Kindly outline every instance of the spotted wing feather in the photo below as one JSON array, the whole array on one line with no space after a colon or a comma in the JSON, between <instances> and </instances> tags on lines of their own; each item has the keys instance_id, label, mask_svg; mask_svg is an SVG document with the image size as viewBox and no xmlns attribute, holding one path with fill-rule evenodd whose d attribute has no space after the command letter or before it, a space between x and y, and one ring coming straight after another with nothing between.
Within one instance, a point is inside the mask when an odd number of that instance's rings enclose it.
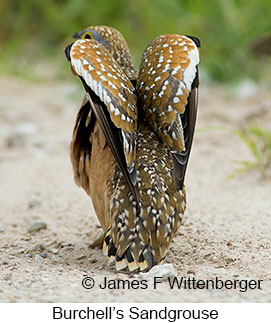
<instances>
[{"instance_id":1,"label":"spotted wing feather","mask_svg":"<svg viewBox=\"0 0 271 323\"><path fill-rule=\"evenodd\" d=\"M134 171L136 148L136 143L137 113L135 89L131 82L116 62L105 48L99 43L92 39L80 39L73 44L70 49L70 56L71 66L76 75L80 76L81 80L84 80L86 85L101 101L107 109L111 120L115 126L121 130L123 144L123 148L128 169L130 173Z\"/></svg>"},{"instance_id":2,"label":"spotted wing feather","mask_svg":"<svg viewBox=\"0 0 271 323\"><path fill-rule=\"evenodd\" d=\"M173 34L159 36L151 41L144 52L137 82L137 90L139 106L143 111L146 120L150 126L157 134L168 146L175 157L175 163L179 163L181 167L185 166L181 163L185 159L179 156L188 156L191 147L196 117L187 118L191 113L186 111L194 109L193 115L196 113L196 106L189 103L189 98L193 89L197 75L197 66L199 62L199 52L195 43L190 37ZM178 189L183 180L180 176L181 171L177 171L179 180L176 180ZM187 163L187 157L184 162ZM189 129L193 129L192 133Z\"/></svg>"}]
</instances>

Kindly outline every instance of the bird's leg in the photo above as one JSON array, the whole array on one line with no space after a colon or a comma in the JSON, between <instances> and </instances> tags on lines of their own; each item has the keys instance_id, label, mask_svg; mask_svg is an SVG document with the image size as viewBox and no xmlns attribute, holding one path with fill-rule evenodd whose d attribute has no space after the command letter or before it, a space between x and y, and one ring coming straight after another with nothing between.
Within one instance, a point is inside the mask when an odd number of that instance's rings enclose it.
<instances>
[{"instance_id":1,"label":"bird's leg","mask_svg":"<svg viewBox=\"0 0 271 323\"><path fill-rule=\"evenodd\" d=\"M97 247L100 248L102 248L105 236L105 233L103 229L100 229L98 232L96 239L91 243L90 242L89 248L93 249Z\"/></svg>"}]
</instances>

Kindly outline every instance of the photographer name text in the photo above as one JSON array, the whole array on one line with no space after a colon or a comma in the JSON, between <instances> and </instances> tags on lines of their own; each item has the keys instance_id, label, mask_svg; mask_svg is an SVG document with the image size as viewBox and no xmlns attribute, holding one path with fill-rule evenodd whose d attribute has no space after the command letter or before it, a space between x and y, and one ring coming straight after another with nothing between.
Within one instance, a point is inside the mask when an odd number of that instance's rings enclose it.
<instances>
[{"instance_id":1,"label":"photographer name text","mask_svg":"<svg viewBox=\"0 0 271 323\"><path fill-rule=\"evenodd\" d=\"M82 282L82 286L86 289L91 289L95 286L102 290L107 289L113 290L146 289L150 288L154 290L160 288L159 287L163 282L167 283L170 289L182 289L186 290L209 289L217 290L226 289L231 289L236 290L240 292L246 292L249 290L262 289L263 280L249 279L231 279L223 280L216 277L212 279L197 279L194 277L168 277L167 279L163 279L163 277L154 277L150 280L142 279L109 279L106 277L103 278L102 282L96 283L93 278L88 276L83 278Z\"/></svg>"}]
</instances>

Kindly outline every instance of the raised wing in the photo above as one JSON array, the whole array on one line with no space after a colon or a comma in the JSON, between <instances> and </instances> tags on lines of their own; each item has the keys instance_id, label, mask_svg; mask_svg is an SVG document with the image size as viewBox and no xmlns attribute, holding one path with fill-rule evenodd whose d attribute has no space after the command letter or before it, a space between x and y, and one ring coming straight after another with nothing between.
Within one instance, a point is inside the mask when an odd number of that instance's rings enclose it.
<instances>
[{"instance_id":1,"label":"raised wing","mask_svg":"<svg viewBox=\"0 0 271 323\"><path fill-rule=\"evenodd\" d=\"M124 176L131 190L136 201L138 201L135 187L136 177L135 161L136 149L136 136L137 120L136 97L134 93L135 89L125 74L103 46L94 40L84 39L86 40L79 40L72 44L66 47L65 52L68 59L71 63L71 68L74 74L80 77L86 91L87 106L91 111L92 120L97 120L101 128L114 157ZM74 138L71 147L75 154L72 158L77 162L79 153L83 154L86 148L82 146L82 142L79 136L75 134L84 132L86 137L90 138L91 133L86 133L84 122L86 113L86 109L82 107L78 114L76 126L74 132ZM79 176L84 180L86 170L82 169L82 175Z\"/></svg>"},{"instance_id":2,"label":"raised wing","mask_svg":"<svg viewBox=\"0 0 271 323\"><path fill-rule=\"evenodd\" d=\"M96 97L104 104L97 108L95 115L98 120L103 131L108 128L108 122L112 121L115 126L120 129L122 137L123 149L128 170L134 180L135 169L136 139L137 117L136 96L134 87L128 78L106 49L98 42L92 39L80 39L66 49L66 54L70 59L73 72L79 76L89 96L90 101L98 101ZM115 138L110 138L112 143L115 147ZM105 107L105 111L99 111ZM105 134L106 137L111 134ZM98 114L104 115L99 117Z\"/></svg>"},{"instance_id":3,"label":"raised wing","mask_svg":"<svg viewBox=\"0 0 271 323\"><path fill-rule=\"evenodd\" d=\"M197 66L199 62L199 51L195 42L199 45L199 41L195 38L173 34L158 36L148 45L143 55L136 87L137 90L139 109L143 111L145 118L149 125L168 146L173 154L176 185L179 190L182 186L186 168L191 147L196 120L197 102L197 95L198 79Z\"/></svg>"}]
</instances>

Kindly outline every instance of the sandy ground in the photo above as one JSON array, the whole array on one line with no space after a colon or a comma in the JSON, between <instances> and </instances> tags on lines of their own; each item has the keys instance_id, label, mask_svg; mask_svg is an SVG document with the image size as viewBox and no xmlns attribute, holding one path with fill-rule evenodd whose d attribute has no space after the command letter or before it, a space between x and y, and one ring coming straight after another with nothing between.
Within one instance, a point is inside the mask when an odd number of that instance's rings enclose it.
<instances>
[{"instance_id":1,"label":"sandy ground","mask_svg":"<svg viewBox=\"0 0 271 323\"><path fill-rule=\"evenodd\" d=\"M108 267L100 249L90 249L89 245L96 236L99 226L89 199L84 192L74 184L69 155L69 144L80 95L77 79L71 79L71 83L47 83L33 84L22 80L0 78L0 277L0 302L238 302L271 302L271 182L261 179L257 171L246 172L229 181L227 177L238 167L232 160L251 160L250 152L230 130L249 124L254 118L261 125L271 126L270 97L264 89L246 82L234 94L214 86L201 87L198 123L198 129L213 126L221 128L197 131L186 180L188 205L183 226L171 246L165 263L173 263L179 277L194 277L198 279L248 279L263 280L262 289L243 292L236 290L201 290L170 289L167 282L160 283L155 291L150 284L148 289L123 290L99 289L98 284L106 277L110 279L132 279L133 275L126 271L116 273L113 267ZM95 279L96 285L92 290L85 290L80 283L86 275Z\"/></svg>"}]
</instances>

